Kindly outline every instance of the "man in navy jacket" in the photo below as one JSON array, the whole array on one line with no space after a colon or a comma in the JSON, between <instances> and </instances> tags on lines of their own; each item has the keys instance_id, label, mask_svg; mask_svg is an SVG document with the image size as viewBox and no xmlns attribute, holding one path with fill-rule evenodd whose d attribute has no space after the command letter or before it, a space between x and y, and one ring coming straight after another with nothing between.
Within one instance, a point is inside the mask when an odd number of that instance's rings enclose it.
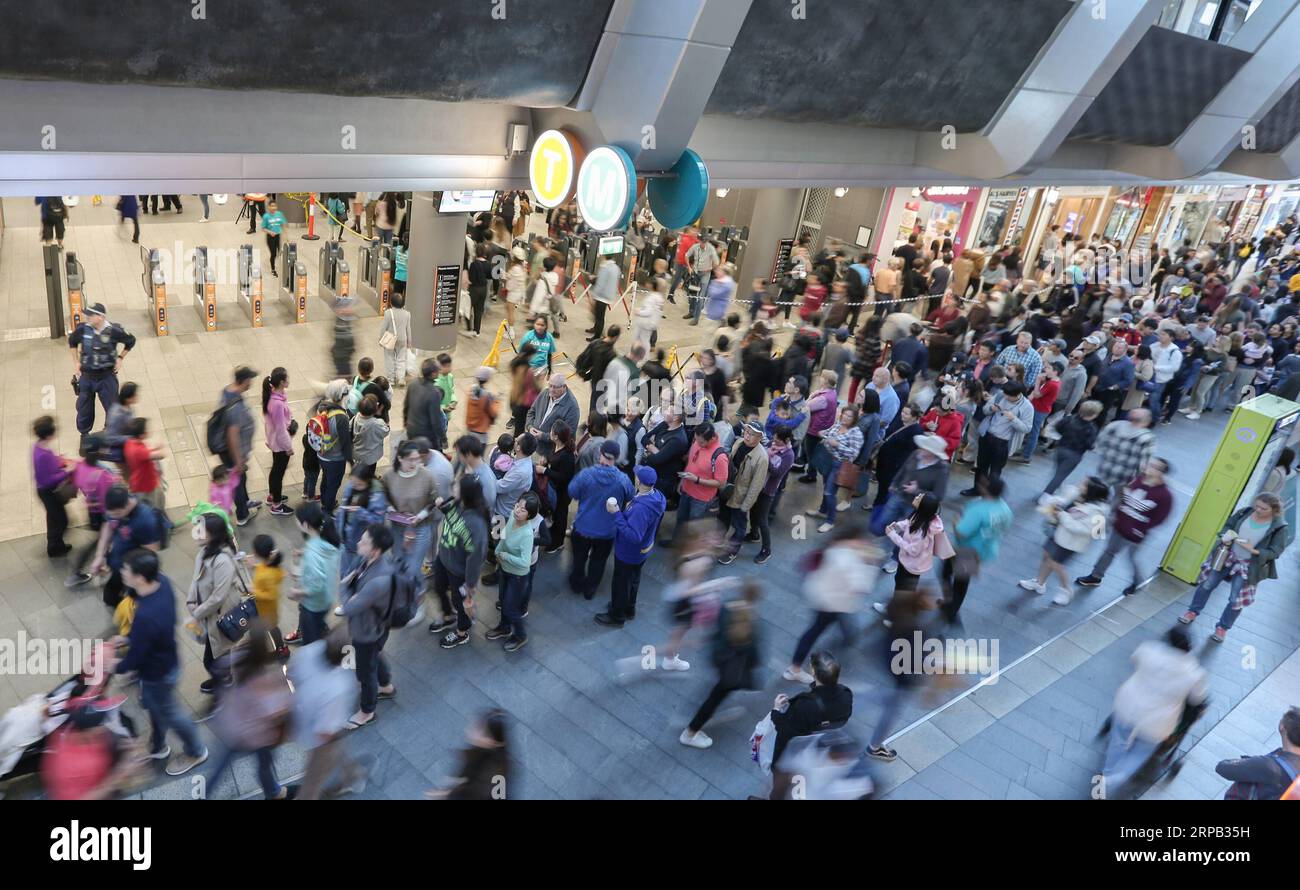
<instances>
[{"instance_id":1,"label":"man in navy jacket","mask_svg":"<svg viewBox=\"0 0 1300 890\"><path fill-rule=\"evenodd\" d=\"M593 617L597 624L613 627L622 627L625 621L634 618L641 568L653 549L659 525L667 506L666 499L656 486L657 474L653 468L643 465L636 468L636 495L622 511L608 504L607 509L612 513L615 527L614 553L615 561L610 604L607 610Z\"/></svg>"}]
</instances>

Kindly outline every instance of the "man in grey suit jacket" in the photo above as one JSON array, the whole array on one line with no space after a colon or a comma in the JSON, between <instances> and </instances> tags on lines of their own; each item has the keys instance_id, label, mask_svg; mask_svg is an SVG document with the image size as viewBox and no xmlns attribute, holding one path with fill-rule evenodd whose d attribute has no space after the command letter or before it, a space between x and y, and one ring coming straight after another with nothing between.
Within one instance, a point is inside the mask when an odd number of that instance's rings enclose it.
<instances>
[{"instance_id":1,"label":"man in grey suit jacket","mask_svg":"<svg viewBox=\"0 0 1300 890\"><path fill-rule=\"evenodd\" d=\"M563 421L575 435L580 419L580 409L576 398L568 388L565 376L560 373L555 373L550 378L547 389L540 393L527 413L526 422L527 431L539 438L549 437L552 429L557 421Z\"/></svg>"}]
</instances>

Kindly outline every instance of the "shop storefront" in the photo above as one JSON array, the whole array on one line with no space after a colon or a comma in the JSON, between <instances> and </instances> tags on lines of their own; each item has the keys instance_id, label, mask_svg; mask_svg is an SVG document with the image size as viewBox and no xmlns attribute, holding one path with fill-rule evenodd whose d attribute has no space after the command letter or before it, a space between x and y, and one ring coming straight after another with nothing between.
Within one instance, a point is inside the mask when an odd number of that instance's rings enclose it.
<instances>
[{"instance_id":1,"label":"shop storefront","mask_svg":"<svg viewBox=\"0 0 1300 890\"><path fill-rule=\"evenodd\" d=\"M1129 246L1145 209L1150 189L1137 187L1129 189L1118 195L1113 202L1110 214L1102 233L1103 239L1112 242L1118 241L1122 246Z\"/></svg>"},{"instance_id":2,"label":"shop storefront","mask_svg":"<svg viewBox=\"0 0 1300 890\"><path fill-rule=\"evenodd\" d=\"M1048 189L1047 200L1052 206L1045 226L1057 225L1061 227L1061 235L1072 234L1079 240L1087 241L1101 227L1100 213L1110 194L1110 188L1070 188Z\"/></svg>"},{"instance_id":3,"label":"shop storefront","mask_svg":"<svg viewBox=\"0 0 1300 890\"><path fill-rule=\"evenodd\" d=\"M1187 241L1194 245L1199 244L1207 224L1212 216L1218 188L1213 186L1194 186L1178 188L1170 202L1169 207L1157 235L1157 243L1161 247L1173 250Z\"/></svg>"},{"instance_id":4,"label":"shop storefront","mask_svg":"<svg viewBox=\"0 0 1300 890\"><path fill-rule=\"evenodd\" d=\"M1254 237L1256 226L1274 188L1273 186L1254 186L1249 189L1247 197L1238 214L1232 233L1234 237Z\"/></svg>"},{"instance_id":5,"label":"shop storefront","mask_svg":"<svg viewBox=\"0 0 1300 890\"><path fill-rule=\"evenodd\" d=\"M1023 234L1027 207L1032 189L989 189L980 214L980 221L972 240L973 244L1005 245L1018 242Z\"/></svg>"},{"instance_id":6,"label":"shop storefront","mask_svg":"<svg viewBox=\"0 0 1300 890\"><path fill-rule=\"evenodd\" d=\"M912 234L916 234L925 249L933 242L951 238L955 253L968 246L976 208L983 190L972 187L941 186L935 187L894 190L889 200L877 241L876 252L888 255L897 246L906 242Z\"/></svg>"},{"instance_id":7,"label":"shop storefront","mask_svg":"<svg viewBox=\"0 0 1300 890\"><path fill-rule=\"evenodd\" d=\"M1250 188L1245 186L1220 187L1211 211L1211 220L1214 225L1226 227L1226 231L1231 231L1235 225L1239 214L1249 197ZM1211 227L1207 225L1207 233L1204 237L1208 238Z\"/></svg>"},{"instance_id":8,"label":"shop storefront","mask_svg":"<svg viewBox=\"0 0 1300 890\"><path fill-rule=\"evenodd\" d=\"M1273 187L1272 192L1262 210L1258 223L1255 227L1253 237L1260 237L1279 225L1289 216L1297 211L1300 206L1300 184L1293 184L1286 186L1279 186Z\"/></svg>"}]
</instances>

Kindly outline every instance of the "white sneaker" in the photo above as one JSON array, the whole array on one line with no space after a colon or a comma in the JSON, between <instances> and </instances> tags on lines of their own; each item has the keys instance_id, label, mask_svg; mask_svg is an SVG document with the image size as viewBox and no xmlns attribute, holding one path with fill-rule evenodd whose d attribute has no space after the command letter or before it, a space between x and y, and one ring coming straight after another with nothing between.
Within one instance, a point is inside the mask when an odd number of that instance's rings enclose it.
<instances>
[{"instance_id":1,"label":"white sneaker","mask_svg":"<svg viewBox=\"0 0 1300 890\"><path fill-rule=\"evenodd\" d=\"M204 217L197 221L197 222L201 223L205 223L208 222L208 218Z\"/></svg>"},{"instance_id":2,"label":"white sneaker","mask_svg":"<svg viewBox=\"0 0 1300 890\"><path fill-rule=\"evenodd\" d=\"M1186 415L1188 420L1194 421L1199 419L1201 415L1199 412L1191 412Z\"/></svg>"},{"instance_id":3,"label":"white sneaker","mask_svg":"<svg viewBox=\"0 0 1300 890\"><path fill-rule=\"evenodd\" d=\"M876 612L881 615L887 614L887 604L880 602L876 602L872 604L872 609Z\"/></svg>"},{"instance_id":4,"label":"white sneaker","mask_svg":"<svg viewBox=\"0 0 1300 890\"><path fill-rule=\"evenodd\" d=\"M817 532L821 533L825 533L830 531L834 529L834 523L829 522L825 522L818 526Z\"/></svg>"},{"instance_id":5,"label":"white sneaker","mask_svg":"<svg viewBox=\"0 0 1300 890\"><path fill-rule=\"evenodd\" d=\"M784 322L783 328L791 329L797 329L798 326L794 323L788 320Z\"/></svg>"},{"instance_id":6,"label":"white sneaker","mask_svg":"<svg viewBox=\"0 0 1300 890\"><path fill-rule=\"evenodd\" d=\"M678 655L670 659L666 658L662 659L661 668L666 671L684 671L689 669L690 664L684 660Z\"/></svg>"},{"instance_id":7,"label":"white sneaker","mask_svg":"<svg viewBox=\"0 0 1300 890\"><path fill-rule=\"evenodd\" d=\"M1061 589L1052 600L1054 604L1064 606L1069 605L1072 600L1072 592Z\"/></svg>"},{"instance_id":8,"label":"white sneaker","mask_svg":"<svg viewBox=\"0 0 1300 890\"><path fill-rule=\"evenodd\" d=\"M339 606L334 607L333 614L340 617L344 615L343 608L340 604Z\"/></svg>"},{"instance_id":9,"label":"white sneaker","mask_svg":"<svg viewBox=\"0 0 1300 890\"><path fill-rule=\"evenodd\" d=\"M708 735L701 731L691 735L688 728L679 735L679 742L686 746L701 749L706 749L712 746L713 740Z\"/></svg>"},{"instance_id":10,"label":"white sneaker","mask_svg":"<svg viewBox=\"0 0 1300 890\"><path fill-rule=\"evenodd\" d=\"M838 501L836 505L837 511L841 512L849 510L851 506L851 502L847 501Z\"/></svg>"},{"instance_id":11,"label":"white sneaker","mask_svg":"<svg viewBox=\"0 0 1300 890\"><path fill-rule=\"evenodd\" d=\"M890 559L881 567L883 572L891 575L896 573L899 565L896 560Z\"/></svg>"},{"instance_id":12,"label":"white sneaker","mask_svg":"<svg viewBox=\"0 0 1300 890\"><path fill-rule=\"evenodd\" d=\"M1193 413L1191 407L1185 407L1178 409L1178 414L1188 415Z\"/></svg>"},{"instance_id":13,"label":"white sneaker","mask_svg":"<svg viewBox=\"0 0 1300 890\"><path fill-rule=\"evenodd\" d=\"M801 669L791 671L788 667L783 673L783 679L792 682L807 684L813 682L814 677Z\"/></svg>"},{"instance_id":14,"label":"white sneaker","mask_svg":"<svg viewBox=\"0 0 1300 890\"><path fill-rule=\"evenodd\" d=\"M1018 582L1020 588L1040 594L1046 593L1046 585L1037 582L1031 579L1023 579Z\"/></svg>"}]
</instances>

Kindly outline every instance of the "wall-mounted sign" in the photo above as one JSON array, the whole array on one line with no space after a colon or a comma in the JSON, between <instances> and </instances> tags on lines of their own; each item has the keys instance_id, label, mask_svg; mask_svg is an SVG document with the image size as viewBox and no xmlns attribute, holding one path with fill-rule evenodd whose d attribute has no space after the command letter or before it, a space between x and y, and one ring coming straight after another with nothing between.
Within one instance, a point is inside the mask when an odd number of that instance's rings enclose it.
<instances>
[{"instance_id":1,"label":"wall-mounted sign","mask_svg":"<svg viewBox=\"0 0 1300 890\"><path fill-rule=\"evenodd\" d=\"M456 264L438 265L435 272L432 322L434 326L455 325L460 273L460 266Z\"/></svg>"},{"instance_id":2,"label":"wall-mounted sign","mask_svg":"<svg viewBox=\"0 0 1300 890\"><path fill-rule=\"evenodd\" d=\"M791 253L795 242L792 238L779 240L769 283L776 283L785 275L789 265Z\"/></svg>"},{"instance_id":3,"label":"wall-mounted sign","mask_svg":"<svg viewBox=\"0 0 1300 890\"><path fill-rule=\"evenodd\" d=\"M561 206L573 197L579 168L582 161L582 148L575 138L566 131L553 129L542 132L534 142L529 162L529 173L531 189L538 203L544 207L551 208Z\"/></svg>"},{"instance_id":4,"label":"wall-mounted sign","mask_svg":"<svg viewBox=\"0 0 1300 890\"><path fill-rule=\"evenodd\" d=\"M650 180L647 186L647 194L651 211L660 224L668 228L682 228L698 220L703 213L709 194L709 177L706 165L696 152L687 148L670 171L672 177Z\"/></svg>"},{"instance_id":5,"label":"wall-mounted sign","mask_svg":"<svg viewBox=\"0 0 1300 890\"><path fill-rule=\"evenodd\" d=\"M600 237L598 245L598 255L603 256L618 255L624 253L624 238L620 235Z\"/></svg>"},{"instance_id":6,"label":"wall-mounted sign","mask_svg":"<svg viewBox=\"0 0 1300 890\"><path fill-rule=\"evenodd\" d=\"M922 197L927 201L935 203L964 203L976 201L980 194L980 189L969 187L943 186L941 187L930 187L922 189Z\"/></svg>"},{"instance_id":7,"label":"wall-mounted sign","mask_svg":"<svg viewBox=\"0 0 1300 890\"><path fill-rule=\"evenodd\" d=\"M590 229L597 232L609 231L624 227L628 223L636 197L636 180L635 169L629 156L624 150L615 146L601 146L590 152L582 163L577 179L577 200L579 212Z\"/></svg>"},{"instance_id":8,"label":"wall-mounted sign","mask_svg":"<svg viewBox=\"0 0 1300 890\"><path fill-rule=\"evenodd\" d=\"M640 191L645 188L651 213L667 228L681 228L695 221L702 215L708 195L709 179L706 166L697 153L687 149L665 177L650 181L638 180L630 155L618 146L600 146L587 153L574 136L566 131L557 129L543 131L535 140L529 160L530 187L539 205L550 208L561 206L576 196L580 213L589 228L599 233L627 226Z\"/></svg>"}]
</instances>

